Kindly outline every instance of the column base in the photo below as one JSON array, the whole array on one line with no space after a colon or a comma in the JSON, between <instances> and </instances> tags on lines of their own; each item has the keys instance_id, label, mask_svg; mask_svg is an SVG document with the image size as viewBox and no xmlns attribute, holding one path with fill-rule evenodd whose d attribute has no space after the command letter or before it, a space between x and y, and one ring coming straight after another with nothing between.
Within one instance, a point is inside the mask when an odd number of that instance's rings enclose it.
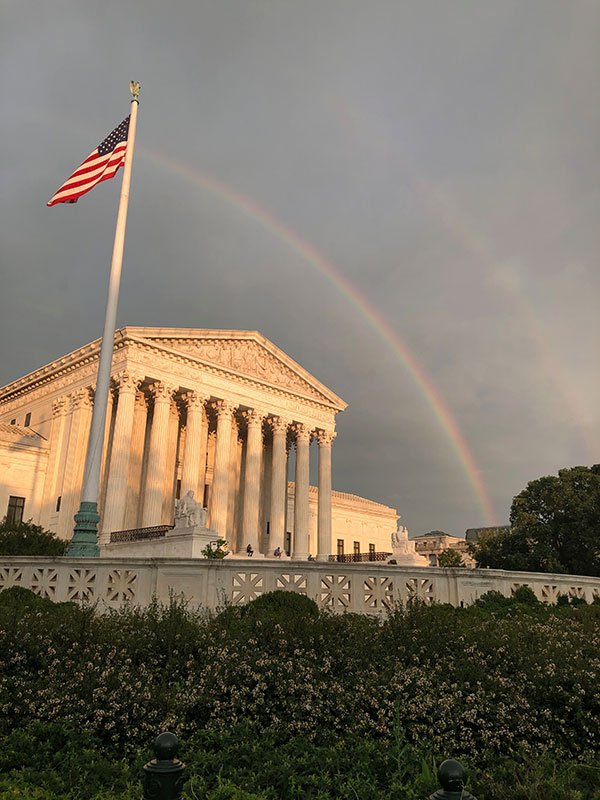
<instances>
[{"instance_id":1,"label":"column base","mask_svg":"<svg viewBox=\"0 0 600 800\"><path fill-rule=\"evenodd\" d=\"M73 536L67 548L65 555L71 557L99 557L100 553L100 549L98 545L97 528L100 517L97 511L97 502L82 501L78 513L74 516L75 524Z\"/></svg>"}]
</instances>

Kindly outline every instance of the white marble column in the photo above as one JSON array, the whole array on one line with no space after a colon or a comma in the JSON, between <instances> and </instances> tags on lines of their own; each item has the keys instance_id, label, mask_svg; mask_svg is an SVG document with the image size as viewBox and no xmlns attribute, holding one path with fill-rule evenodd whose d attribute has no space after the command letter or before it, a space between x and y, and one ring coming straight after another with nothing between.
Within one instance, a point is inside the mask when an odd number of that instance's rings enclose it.
<instances>
[{"instance_id":1,"label":"white marble column","mask_svg":"<svg viewBox=\"0 0 600 800\"><path fill-rule=\"evenodd\" d=\"M150 435L150 440L142 521L143 527L159 526L162 522L162 510L165 476L171 399L174 392L173 388L163 383L155 383L149 388L154 397L154 410Z\"/></svg>"},{"instance_id":2,"label":"white marble column","mask_svg":"<svg viewBox=\"0 0 600 800\"><path fill-rule=\"evenodd\" d=\"M232 428L230 440L229 472L227 512L226 537L231 553L237 553L237 547L235 524L236 493L239 463L238 461L239 449L239 426L235 415L232 421Z\"/></svg>"},{"instance_id":3,"label":"white marble column","mask_svg":"<svg viewBox=\"0 0 600 800\"><path fill-rule=\"evenodd\" d=\"M195 501L203 503L205 466L206 462L206 422L205 403L207 398L197 392L193 391L184 395L183 399L187 408L187 418L185 440L185 447L183 456L181 490L181 497L185 496L188 491L193 491ZM200 476L203 480L200 486Z\"/></svg>"},{"instance_id":4,"label":"white marble column","mask_svg":"<svg viewBox=\"0 0 600 800\"><path fill-rule=\"evenodd\" d=\"M41 516L41 524L44 529L48 529L50 517L55 513L57 499L58 473L64 440L66 417L69 407L69 399L66 395L54 400L52 404L52 420L49 447L49 457L44 488L43 505Z\"/></svg>"},{"instance_id":5,"label":"white marble column","mask_svg":"<svg viewBox=\"0 0 600 800\"><path fill-rule=\"evenodd\" d=\"M140 523L140 505L142 490L144 449L147 422L148 406L147 399L143 391L138 390L136 394L135 403L133 429L129 464L128 485L125 516L123 525L125 529L137 528Z\"/></svg>"},{"instance_id":6,"label":"white marble column","mask_svg":"<svg viewBox=\"0 0 600 800\"><path fill-rule=\"evenodd\" d=\"M210 510L211 528L217 532L222 538L226 538L227 528L228 496L230 468L231 436L235 406L228 401L222 400L215 404L217 415L217 425L215 458Z\"/></svg>"},{"instance_id":7,"label":"white marble column","mask_svg":"<svg viewBox=\"0 0 600 800\"><path fill-rule=\"evenodd\" d=\"M309 553L309 451L311 431L305 424L299 424L295 426L296 438L296 458L294 504L294 532L292 556L294 560L307 560Z\"/></svg>"},{"instance_id":8,"label":"white marble column","mask_svg":"<svg viewBox=\"0 0 600 800\"><path fill-rule=\"evenodd\" d=\"M322 430L318 430L316 435L318 446L319 459L318 464L318 544L317 561L327 561L332 547L332 542L331 538L332 528L331 492L332 488L331 471L331 448L335 433Z\"/></svg>"},{"instance_id":9,"label":"white marble column","mask_svg":"<svg viewBox=\"0 0 600 800\"><path fill-rule=\"evenodd\" d=\"M285 505L287 498L286 449L287 422L278 416L269 420L273 431L273 441L271 481L269 556L273 555L274 550L279 546L283 552L284 548Z\"/></svg>"},{"instance_id":10,"label":"white marble column","mask_svg":"<svg viewBox=\"0 0 600 800\"><path fill-rule=\"evenodd\" d=\"M93 406L91 395L89 388L81 388L73 393L71 397L72 411L63 484L62 499L59 517L58 533L61 537L70 539L73 533L75 523L74 516L79 506L83 479L83 474Z\"/></svg>"},{"instance_id":11,"label":"white marble column","mask_svg":"<svg viewBox=\"0 0 600 800\"><path fill-rule=\"evenodd\" d=\"M122 372L113 377L117 388L117 402L113 440L113 444L108 471L108 480L104 513L102 521L102 543L107 543L111 532L123 529L126 503L127 487L133 428L136 394L138 386L141 382L141 377L135 376L128 372Z\"/></svg>"},{"instance_id":12,"label":"white marble column","mask_svg":"<svg viewBox=\"0 0 600 800\"><path fill-rule=\"evenodd\" d=\"M175 499L178 464L179 440L181 431L179 405L174 399L171 399L169 413L168 434L168 438L165 467L165 480L163 488L163 501L161 519L167 523L172 523L174 519Z\"/></svg>"},{"instance_id":13,"label":"white marble column","mask_svg":"<svg viewBox=\"0 0 600 800\"><path fill-rule=\"evenodd\" d=\"M261 466L263 445L262 426L265 415L260 410L252 409L245 413L248 427L244 482L244 501L242 519L242 549L246 548L249 543L254 551L254 557L262 557L260 551L259 508L261 481Z\"/></svg>"}]
</instances>

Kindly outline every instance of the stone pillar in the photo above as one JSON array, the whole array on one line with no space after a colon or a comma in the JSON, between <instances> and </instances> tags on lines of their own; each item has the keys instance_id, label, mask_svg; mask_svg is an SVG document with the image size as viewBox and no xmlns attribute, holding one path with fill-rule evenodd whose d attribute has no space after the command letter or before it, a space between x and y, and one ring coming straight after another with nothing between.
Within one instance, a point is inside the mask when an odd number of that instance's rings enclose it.
<instances>
[{"instance_id":1,"label":"stone pillar","mask_svg":"<svg viewBox=\"0 0 600 800\"><path fill-rule=\"evenodd\" d=\"M182 468L181 497L185 496L188 491L193 491L195 501L203 503L205 469L206 461L206 415L204 405L207 398L194 391L184 394L183 399L187 408L187 417L184 454ZM200 477L202 477L202 484L200 487Z\"/></svg>"},{"instance_id":2,"label":"stone pillar","mask_svg":"<svg viewBox=\"0 0 600 800\"><path fill-rule=\"evenodd\" d=\"M108 471L108 480L102 527L101 544L109 542L109 534L114 531L122 530L125 514L127 487L135 406L136 392L141 379L126 372L122 372L114 377L117 389L117 404L113 437L113 443Z\"/></svg>"},{"instance_id":3,"label":"stone pillar","mask_svg":"<svg viewBox=\"0 0 600 800\"><path fill-rule=\"evenodd\" d=\"M140 506L143 475L143 461L148 409L146 396L143 391L138 391L136 395L128 479L128 485L125 516L123 525L125 529L135 528L139 526Z\"/></svg>"},{"instance_id":4,"label":"stone pillar","mask_svg":"<svg viewBox=\"0 0 600 800\"><path fill-rule=\"evenodd\" d=\"M331 474L331 448L335 433L322 430L318 430L317 435L319 457L318 466L318 544L317 561L327 561L332 545L331 536L332 530L331 491L332 487Z\"/></svg>"},{"instance_id":5,"label":"stone pillar","mask_svg":"<svg viewBox=\"0 0 600 800\"><path fill-rule=\"evenodd\" d=\"M307 560L309 553L309 463L310 429L305 424L298 424L296 428L296 458L294 504L294 535L292 555L294 560Z\"/></svg>"},{"instance_id":6,"label":"stone pillar","mask_svg":"<svg viewBox=\"0 0 600 800\"><path fill-rule=\"evenodd\" d=\"M235 405L222 399L215 404L217 415L217 426L214 471L211 498L211 528L217 532L221 538L226 538L227 528L228 497L230 466L231 442L231 435Z\"/></svg>"},{"instance_id":7,"label":"stone pillar","mask_svg":"<svg viewBox=\"0 0 600 800\"><path fill-rule=\"evenodd\" d=\"M72 410L63 485L61 508L59 516L58 533L61 537L71 539L75 525L74 516L79 506L91 419L92 409L92 400L89 388L81 388L71 396Z\"/></svg>"},{"instance_id":8,"label":"stone pillar","mask_svg":"<svg viewBox=\"0 0 600 800\"><path fill-rule=\"evenodd\" d=\"M287 495L286 452L286 444L287 422L279 417L269 420L273 431L273 442L271 482L270 525L269 548L269 556L273 555L274 550L279 546L283 552L284 546L285 506Z\"/></svg>"},{"instance_id":9,"label":"stone pillar","mask_svg":"<svg viewBox=\"0 0 600 800\"><path fill-rule=\"evenodd\" d=\"M163 489L163 501L161 518L164 522L173 523L174 517L176 486L178 464L179 440L181 431L179 405L174 399L171 399L169 415L165 469L165 481Z\"/></svg>"},{"instance_id":10,"label":"stone pillar","mask_svg":"<svg viewBox=\"0 0 600 800\"><path fill-rule=\"evenodd\" d=\"M49 447L49 457L44 488L43 505L41 516L41 524L44 529L48 529L50 518L55 512L57 498L58 474L64 441L66 417L69 406L69 400L67 395L54 400L52 404L52 420Z\"/></svg>"},{"instance_id":11,"label":"stone pillar","mask_svg":"<svg viewBox=\"0 0 600 800\"><path fill-rule=\"evenodd\" d=\"M159 526L162 522L162 510L164 487L171 399L174 391L172 387L160 382L152 385L150 389L154 397L154 409L150 439L142 521L143 527Z\"/></svg>"},{"instance_id":12,"label":"stone pillar","mask_svg":"<svg viewBox=\"0 0 600 800\"><path fill-rule=\"evenodd\" d=\"M260 557L259 504L260 498L262 449L263 451L262 425L265 414L255 409L245 412L248 425L244 483L244 501L242 519L242 534L241 538L243 551L249 543L254 551L254 557Z\"/></svg>"}]
</instances>

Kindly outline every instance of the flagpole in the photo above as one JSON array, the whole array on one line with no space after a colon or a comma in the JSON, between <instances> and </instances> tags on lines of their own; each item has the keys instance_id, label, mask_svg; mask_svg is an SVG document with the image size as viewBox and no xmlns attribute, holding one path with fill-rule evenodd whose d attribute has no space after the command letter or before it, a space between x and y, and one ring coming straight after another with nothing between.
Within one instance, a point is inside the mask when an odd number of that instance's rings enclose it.
<instances>
[{"instance_id":1,"label":"flagpole","mask_svg":"<svg viewBox=\"0 0 600 800\"><path fill-rule=\"evenodd\" d=\"M80 506L75 518L74 532L66 552L67 556L98 557L100 553L98 542L98 500L101 466L114 340L123 254L129 194L135 138L140 85L132 80L130 87L133 96L132 100L125 159L113 250L103 334L101 344L93 409Z\"/></svg>"}]
</instances>

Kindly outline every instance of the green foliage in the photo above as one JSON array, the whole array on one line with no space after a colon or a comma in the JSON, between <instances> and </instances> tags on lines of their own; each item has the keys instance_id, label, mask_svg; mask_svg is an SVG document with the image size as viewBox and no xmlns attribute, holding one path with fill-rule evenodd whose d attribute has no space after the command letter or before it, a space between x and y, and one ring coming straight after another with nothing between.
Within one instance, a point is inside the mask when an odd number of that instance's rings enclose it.
<instances>
[{"instance_id":1,"label":"green foliage","mask_svg":"<svg viewBox=\"0 0 600 800\"><path fill-rule=\"evenodd\" d=\"M219 539L206 545L202 552L203 557L209 559L222 559L228 555L229 551L227 548L227 544L226 540L219 538Z\"/></svg>"},{"instance_id":2,"label":"green foliage","mask_svg":"<svg viewBox=\"0 0 600 800\"><path fill-rule=\"evenodd\" d=\"M180 602L96 614L92 608L73 604L54 604L18 587L0 593L0 798L138 800L141 765L152 757L150 746L159 730L173 729L182 741L181 759L188 764L187 798L218 800L372 800L422 800L436 789L436 765L449 756L461 759L471 776L470 789L481 800L597 798L600 696L600 606L549 607L537 602L522 586L512 599L490 592L471 607L433 606L396 607L384 620L351 614L337 616L318 609L310 598L288 592L269 592L245 607L229 606L217 614L193 612Z\"/></svg>"},{"instance_id":3,"label":"green foliage","mask_svg":"<svg viewBox=\"0 0 600 800\"><path fill-rule=\"evenodd\" d=\"M46 531L41 527L30 522L9 523L5 517L0 523L0 555L13 556L60 556L64 555L68 542L57 537L55 533Z\"/></svg>"},{"instance_id":4,"label":"green foliage","mask_svg":"<svg viewBox=\"0 0 600 800\"><path fill-rule=\"evenodd\" d=\"M479 566L506 569L591 575L600 575L600 464L589 467L580 466L560 470L558 476L546 476L530 482L524 490L514 498L510 514L511 529L507 531L482 533L478 541L470 545L469 549Z\"/></svg>"},{"instance_id":5,"label":"green foliage","mask_svg":"<svg viewBox=\"0 0 600 800\"><path fill-rule=\"evenodd\" d=\"M243 613L252 615L256 617L276 615L293 617L296 615L309 617L315 619L319 616L319 610L316 602L306 596L295 592L279 590L263 594L243 607Z\"/></svg>"},{"instance_id":6,"label":"green foliage","mask_svg":"<svg viewBox=\"0 0 600 800\"><path fill-rule=\"evenodd\" d=\"M521 586L515 590L513 597L514 601L521 604L534 607L539 606L540 602L531 588L527 586Z\"/></svg>"},{"instance_id":7,"label":"green foliage","mask_svg":"<svg viewBox=\"0 0 600 800\"><path fill-rule=\"evenodd\" d=\"M459 567L465 567L461 553L452 548L448 548L440 553L438 557L438 566L446 568Z\"/></svg>"}]
</instances>

